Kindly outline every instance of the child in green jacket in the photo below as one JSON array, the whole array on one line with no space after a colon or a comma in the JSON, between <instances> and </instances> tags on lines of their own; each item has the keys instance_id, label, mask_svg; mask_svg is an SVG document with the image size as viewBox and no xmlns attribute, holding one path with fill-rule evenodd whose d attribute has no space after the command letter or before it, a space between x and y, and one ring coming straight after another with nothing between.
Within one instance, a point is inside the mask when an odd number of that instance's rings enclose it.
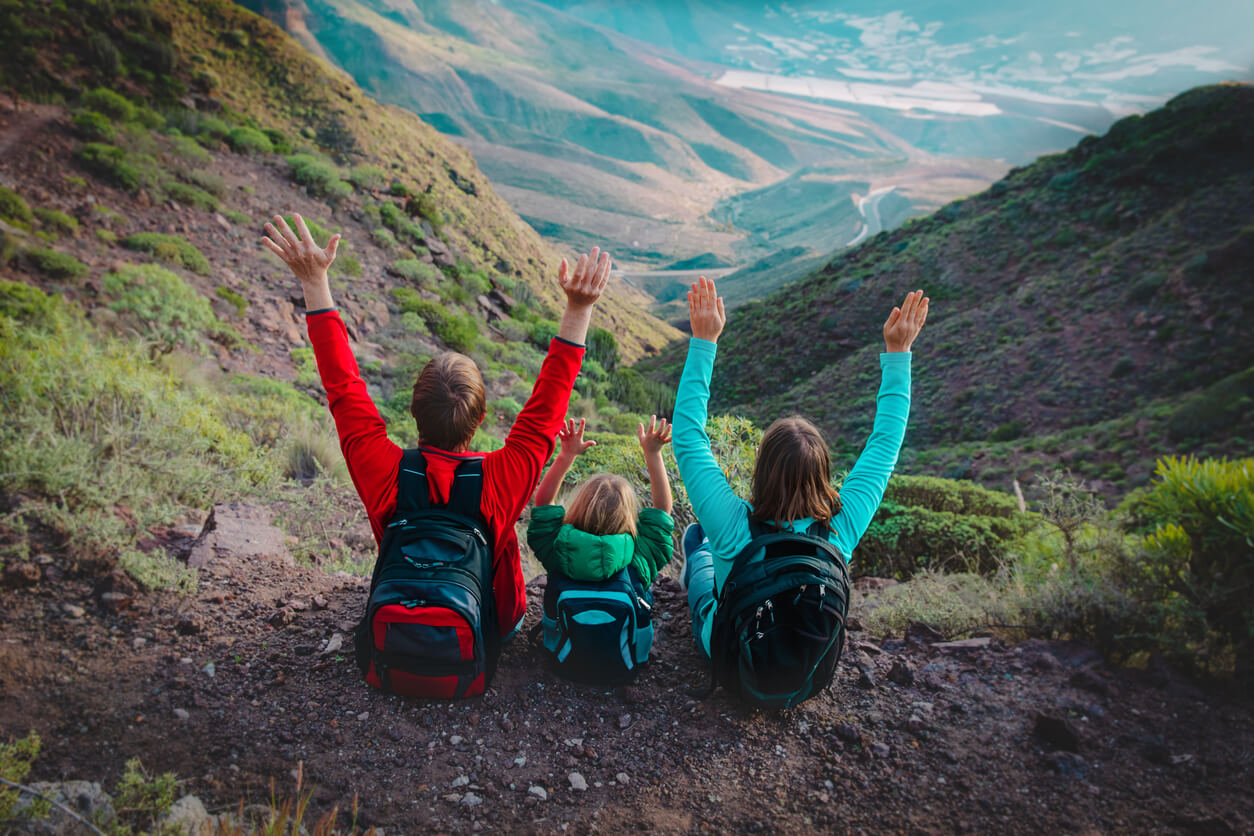
<instances>
[{"instance_id":1,"label":"child in green jacket","mask_svg":"<svg viewBox=\"0 0 1254 836\"><path fill-rule=\"evenodd\" d=\"M652 642L651 587L658 573L673 557L672 495L661 452L670 439L670 426L653 416L647 429L641 423L637 431L650 478L652 507L641 508L634 488L621 476L603 473L591 477L578 489L568 508L551 503L575 458L597 443L583 439L586 422L569 420L559 434L561 451L535 492L531 522L527 534L528 543L549 575L542 620L546 648L555 655L559 671L568 678L600 684L615 684L630 680L647 657Z\"/></svg>"},{"instance_id":2,"label":"child in green jacket","mask_svg":"<svg viewBox=\"0 0 1254 836\"><path fill-rule=\"evenodd\" d=\"M583 439L587 420L569 420L558 436L562 448L537 489L526 540L547 573L557 572L577 581L603 581L630 565L636 569L646 587L651 586L658 573L673 557L672 494L661 451L671 439L671 430L666 420L653 417L647 430L642 423L637 429L650 479L652 506L640 509L636 493L626 479L612 474L596 474L580 487L568 508L552 503L575 458L597 444Z\"/></svg>"}]
</instances>

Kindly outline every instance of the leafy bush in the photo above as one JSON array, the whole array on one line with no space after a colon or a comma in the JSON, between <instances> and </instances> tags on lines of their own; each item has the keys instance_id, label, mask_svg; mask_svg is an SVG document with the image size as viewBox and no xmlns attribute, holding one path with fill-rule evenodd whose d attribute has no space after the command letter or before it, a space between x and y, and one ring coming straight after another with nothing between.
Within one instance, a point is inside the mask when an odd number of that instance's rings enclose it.
<instances>
[{"instance_id":1,"label":"leafy bush","mask_svg":"<svg viewBox=\"0 0 1254 836\"><path fill-rule=\"evenodd\" d=\"M0 218L28 223L33 219L33 215L28 205L14 190L0 185Z\"/></svg>"},{"instance_id":2,"label":"leafy bush","mask_svg":"<svg viewBox=\"0 0 1254 836\"><path fill-rule=\"evenodd\" d=\"M107 88L97 88L83 95L81 103L84 109L102 114L119 122L134 122L137 117L137 110L135 105L121 95Z\"/></svg>"},{"instance_id":3,"label":"leafy bush","mask_svg":"<svg viewBox=\"0 0 1254 836\"><path fill-rule=\"evenodd\" d=\"M78 112L73 116L72 123L80 135L89 140L96 140L106 142L113 142L116 137L116 131L111 120L105 115L95 111L84 110Z\"/></svg>"},{"instance_id":4,"label":"leafy bush","mask_svg":"<svg viewBox=\"0 0 1254 836\"><path fill-rule=\"evenodd\" d=\"M42 742L37 732L31 731L26 737L8 742L0 742L0 778L13 784L24 784L41 749ZM0 785L0 820L11 822L22 819L39 819L45 817L51 808L47 802L36 800L29 805L17 806L22 794L17 788L7 785Z\"/></svg>"},{"instance_id":5,"label":"leafy bush","mask_svg":"<svg viewBox=\"0 0 1254 836\"><path fill-rule=\"evenodd\" d=\"M290 154L292 150L291 144L288 138L283 132L276 129L264 129L263 132L271 144L273 151L280 154Z\"/></svg>"},{"instance_id":6,"label":"leafy bush","mask_svg":"<svg viewBox=\"0 0 1254 836\"><path fill-rule=\"evenodd\" d=\"M381 188L387 180L387 172L379 166L365 164L355 166L349 171L347 179L359 189L370 190Z\"/></svg>"},{"instance_id":7,"label":"leafy bush","mask_svg":"<svg viewBox=\"0 0 1254 836\"><path fill-rule=\"evenodd\" d=\"M393 288L393 293L403 313L415 314L422 318L431 332L455 351L464 352L470 349L478 340L479 324L472 316L449 312L432 302L422 299L412 288Z\"/></svg>"},{"instance_id":8,"label":"leafy bush","mask_svg":"<svg viewBox=\"0 0 1254 836\"><path fill-rule=\"evenodd\" d=\"M111 230L106 228L98 228L95 232L96 238L102 243L108 245L115 244L118 240L117 234Z\"/></svg>"},{"instance_id":9,"label":"leafy bush","mask_svg":"<svg viewBox=\"0 0 1254 836\"><path fill-rule=\"evenodd\" d=\"M51 230L57 233L72 236L77 234L79 227L79 223L77 219L57 210L39 207L34 210L34 214L45 229Z\"/></svg>"},{"instance_id":10,"label":"leafy bush","mask_svg":"<svg viewBox=\"0 0 1254 836\"><path fill-rule=\"evenodd\" d=\"M146 589L159 591L170 590L185 594L195 592L198 586L198 571L185 565L162 549L149 553L136 549L127 549L118 556L118 565Z\"/></svg>"},{"instance_id":11,"label":"leafy bush","mask_svg":"<svg viewBox=\"0 0 1254 836\"><path fill-rule=\"evenodd\" d=\"M216 140L224 140L229 136L231 128L226 122L217 117L210 115L203 115L199 119L196 133L198 137Z\"/></svg>"},{"instance_id":12,"label":"leafy bush","mask_svg":"<svg viewBox=\"0 0 1254 836\"><path fill-rule=\"evenodd\" d=\"M416 259L404 259L393 264L387 271L391 274L420 286L429 286L438 282L441 277L440 272L433 266Z\"/></svg>"},{"instance_id":13,"label":"leafy bush","mask_svg":"<svg viewBox=\"0 0 1254 836\"><path fill-rule=\"evenodd\" d=\"M25 251L25 258L39 271L50 277L60 279L74 279L84 277L90 269L86 265L70 254L46 248L37 248Z\"/></svg>"},{"instance_id":14,"label":"leafy bush","mask_svg":"<svg viewBox=\"0 0 1254 836\"><path fill-rule=\"evenodd\" d=\"M309 154L298 154L287 157L289 168L289 174L294 181L307 187L312 194L332 199L338 199L346 197L352 193L352 186L341 179L340 170L332 163Z\"/></svg>"},{"instance_id":15,"label":"leafy bush","mask_svg":"<svg viewBox=\"0 0 1254 836\"><path fill-rule=\"evenodd\" d=\"M219 286L215 292L217 296L225 300L235 308L239 317L243 317L249 305L248 300L241 294L225 286Z\"/></svg>"},{"instance_id":16,"label":"leafy bush","mask_svg":"<svg viewBox=\"0 0 1254 836\"><path fill-rule=\"evenodd\" d=\"M175 200L203 211L216 211L220 205L218 199L213 195L199 188L181 183L173 183L167 186L167 190L170 197Z\"/></svg>"},{"instance_id":17,"label":"leafy bush","mask_svg":"<svg viewBox=\"0 0 1254 836\"><path fill-rule=\"evenodd\" d=\"M42 531L67 560L110 566L153 526L172 524L189 507L204 508L219 500L237 498L274 478L275 473L267 452L256 447L245 432L231 428L223 417L242 413L241 403L184 381L154 362L147 348L137 342L101 337L76 308L62 299L25 285L0 281L0 404L6 419L0 426L0 471L7 474L6 490L25 495L17 518L30 529ZM129 508L134 520L127 523L116 513L119 507Z\"/></svg>"},{"instance_id":18,"label":"leafy bush","mask_svg":"<svg viewBox=\"0 0 1254 836\"><path fill-rule=\"evenodd\" d=\"M139 233L123 239L123 246L130 249L149 253L164 261L182 266L200 275L208 275L211 268L209 261L197 247L179 236L161 233Z\"/></svg>"},{"instance_id":19,"label":"leafy bush","mask_svg":"<svg viewBox=\"0 0 1254 836\"><path fill-rule=\"evenodd\" d=\"M605 370L611 372L617 368L619 360L619 353L616 339L613 333L603 328L593 328L589 333L588 338L587 357L596 362Z\"/></svg>"},{"instance_id":20,"label":"leafy bush","mask_svg":"<svg viewBox=\"0 0 1254 836\"><path fill-rule=\"evenodd\" d=\"M1152 486L1131 506L1141 524L1155 526L1145 543L1150 552L1167 557L1180 573L1178 589L1204 611L1210 623L1226 638L1247 651L1254 636L1254 600L1249 592L1254 588L1254 459L1233 460L1168 457L1159 461Z\"/></svg>"},{"instance_id":21,"label":"leafy bush","mask_svg":"<svg viewBox=\"0 0 1254 836\"><path fill-rule=\"evenodd\" d=\"M405 211L412 216L416 215L425 218L433 227L438 228L443 225L444 219L433 194L423 193L408 198L406 202Z\"/></svg>"},{"instance_id":22,"label":"leafy bush","mask_svg":"<svg viewBox=\"0 0 1254 836\"><path fill-rule=\"evenodd\" d=\"M634 369L626 368L617 371L611 378L606 388L606 394L628 411L644 414L652 414L669 417L673 414L675 405L675 390L665 384L646 378Z\"/></svg>"},{"instance_id":23,"label":"leafy bush","mask_svg":"<svg viewBox=\"0 0 1254 836\"><path fill-rule=\"evenodd\" d=\"M152 190L154 199L162 199L163 172L155 159L145 154L131 154L115 146L95 142L85 144L77 153L78 160L92 173L128 191L136 191L142 188Z\"/></svg>"},{"instance_id":24,"label":"leafy bush","mask_svg":"<svg viewBox=\"0 0 1254 836\"><path fill-rule=\"evenodd\" d=\"M381 227L373 230L372 235L372 239L376 246L387 251L391 251L397 248L398 243L393 233L389 229Z\"/></svg>"},{"instance_id":25,"label":"leafy bush","mask_svg":"<svg viewBox=\"0 0 1254 836\"><path fill-rule=\"evenodd\" d=\"M205 335L217 332L218 321L208 300L186 284L179 275L156 265L125 265L114 272L106 273L102 283L105 293L112 298L111 309L129 318L146 336L154 341L159 352L164 353L181 346L191 349L202 349Z\"/></svg>"},{"instance_id":26,"label":"leafy bush","mask_svg":"<svg viewBox=\"0 0 1254 836\"><path fill-rule=\"evenodd\" d=\"M99 31L94 31L88 36L85 59L85 63L94 68L102 75L107 78L116 77L122 68L122 56L106 33Z\"/></svg>"},{"instance_id":27,"label":"leafy bush","mask_svg":"<svg viewBox=\"0 0 1254 836\"><path fill-rule=\"evenodd\" d=\"M230 130L227 140L233 150L239 153L250 154L266 154L273 153L274 149L269 137L264 133L256 129L244 126L239 126Z\"/></svg>"},{"instance_id":28,"label":"leafy bush","mask_svg":"<svg viewBox=\"0 0 1254 836\"><path fill-rule=\"evenodd\" d=\"M511 397L502 397L490 401L487 405L492 414L496 416L499 421L506 423L512 423L522 409L522 405L515 399Z\"/></svg>"}]
</instances>

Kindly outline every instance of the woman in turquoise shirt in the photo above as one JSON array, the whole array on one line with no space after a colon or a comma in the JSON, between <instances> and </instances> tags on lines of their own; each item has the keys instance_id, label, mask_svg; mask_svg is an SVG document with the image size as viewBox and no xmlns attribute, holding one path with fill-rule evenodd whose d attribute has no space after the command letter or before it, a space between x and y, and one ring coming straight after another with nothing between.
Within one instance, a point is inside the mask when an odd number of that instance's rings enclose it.
<instances>
[{"instance_id":1,"label":"woman in turquoise shirt","mask_svg":"<svg viewBox=\"0 0 1254 836\"><path fill-rule=\"evenodd\" d=\"M844 481L839 495L831 486L830 459L827 445L813 423L798 417L779 419L766 430L755 464L750 502L735 495L713 454L704 428L708 415L709 388L718 340L726 321L723 300L718 298L715 283L701 276L688 295L693 336L678 391L673 426L673 444L678 467L699 524L689 526L682 543L685 555L684 575L697 645L709 656L710 633L719 592L737 554L751 541L749 518L783 529L804 532L817 520L827 523L830 540L848 560L880 504L902 443L909 411L911 346L926 320L929 302L921 290L908 294L902 305L892 311L883 328L886 350L880 357L882 376L873 431L862 454Z\"/></svg>"}]
</instances>

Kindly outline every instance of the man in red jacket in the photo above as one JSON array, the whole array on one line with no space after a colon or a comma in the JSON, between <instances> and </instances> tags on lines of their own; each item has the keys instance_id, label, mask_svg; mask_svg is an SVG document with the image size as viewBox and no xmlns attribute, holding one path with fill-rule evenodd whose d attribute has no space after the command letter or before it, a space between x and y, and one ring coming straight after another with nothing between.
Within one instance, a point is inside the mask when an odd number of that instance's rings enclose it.
<instances>
[{"instance_id":1,"label":"man in red jacket","mask_svg":"<svg viewBox=\"0 0 1254 836\"><path fill-rule=\"evenodd\" d=\"M567 298L567 306L531 394L500 450L484 455L466 451L486 411L483 379L471 358L455 353L440 354L425 367L415 385L411 411L417 423L433 503L447 503L455 468L464 458L480 456L484 459L481 511L494 536L493 583L502 636L508 636L521 624L525 611L525 592L515 525L553 451L557 432L563 427L571 391L581 365L592 308L604 290L610 270L610 256L596 248L580 258L572 274L564 258L557 279ZM294 216L297 233L279 216L265 226L264 245L281 258L301 281L306 303L308 332L350 474L367 511L376 541L382 541L382 533L396 507L401 449L388 438L385 424L369 396L330 293L326 269L334 260L340 235L333 236L325 249L316 246L301 215Z\"/></svg>"}]
</instances>

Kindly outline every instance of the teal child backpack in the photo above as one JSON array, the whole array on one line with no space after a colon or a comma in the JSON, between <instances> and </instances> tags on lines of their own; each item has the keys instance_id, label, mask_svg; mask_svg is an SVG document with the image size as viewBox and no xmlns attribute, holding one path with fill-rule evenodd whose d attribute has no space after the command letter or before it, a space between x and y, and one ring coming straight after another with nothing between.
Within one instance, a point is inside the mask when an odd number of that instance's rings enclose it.
<instances>
[{"instance_id":1,"label":"teal child backpack","mask_svg":"<svg viewBox=\"0 0 1254 836\"><path fill-rule=\"evenodd\" d=\"M751 542L737 555L720 591L711 634L712 687L723 685L751 705L764 708L790 708L818 694L830 684L843 648L850 587L845 559L827 537L828 527L818 521L804 534L769 528L750 520Z\"/></svg>"},{"instance_id":2,"label":"teal child backpack","mask_svg":"<svg viewBox=\"0 0 1254 836\"><path fill-rule=\"evenodd\" d=\"M652 593L643 583L635 568L628 566L604 581L576 581L556 572L549 573L544 596L542 619L543 645L560 675L573 681L606 686L624 684L635 679L641 665L647 661L653 640L652 610Z\"/></svg>"}]
</instances>

